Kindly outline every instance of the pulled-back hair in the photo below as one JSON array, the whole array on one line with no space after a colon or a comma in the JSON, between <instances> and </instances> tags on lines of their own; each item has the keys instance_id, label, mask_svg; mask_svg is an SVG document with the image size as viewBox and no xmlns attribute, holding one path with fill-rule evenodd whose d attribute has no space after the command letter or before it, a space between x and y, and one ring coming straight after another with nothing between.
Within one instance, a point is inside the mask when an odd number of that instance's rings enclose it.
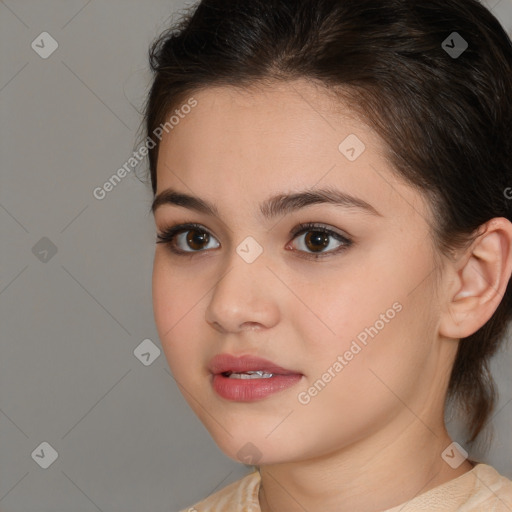
<instances>
[{"instance_id":1,"label":"pulled-back hair","mask_svg":"<svg viewBox=\"0 0 512 512\"><path fill-rule=\"evenodd\" d=\"M472 242L481 225L495 217L511 218L510 202L504 192L512 183L512 42L497 19L476 0L206 0L182 12L180 19L156 39L149 50L150 64L154 75L144 114L145 132L156 141L148 153L152 191L156 194L159 139L152 137L170 114L195 92L213 86L245 87L303 78L319 84L336 94L386 142L387 157L395 172L427 197L432 213L431 233L441 255ZM511 285L509 281L504 297L491 319L474 334L461 340L450 379L447 398L454 400L466 421L468 441L473 442L486 424L495 405L496 393L489 367L490 359L503 341L506 326L512 315ZM455 53L463 39L469 47L459 55Z\"/></svg>"}]
</instances>

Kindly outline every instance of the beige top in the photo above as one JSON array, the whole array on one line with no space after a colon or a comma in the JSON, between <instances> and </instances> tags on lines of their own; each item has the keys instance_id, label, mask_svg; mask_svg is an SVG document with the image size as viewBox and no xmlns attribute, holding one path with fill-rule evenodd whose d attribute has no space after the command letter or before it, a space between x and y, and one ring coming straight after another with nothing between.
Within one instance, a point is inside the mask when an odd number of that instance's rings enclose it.
<instances>
[{"instance_id":1,"label":"beige top","mask_svg":"<svg viewBox=\"0 0 512 512\"><path fill-rule=\"evenodd\" d=\"M414 512L419 511L442 512L512 512L512 481L501 475L492 467L479 462L471 471L430 490L400 505L381 512ZM194 505L179 512L261 512L258 499L258 495L260 484L260 473L255 471L234 482Z\"/></svg>"}]
</instances>

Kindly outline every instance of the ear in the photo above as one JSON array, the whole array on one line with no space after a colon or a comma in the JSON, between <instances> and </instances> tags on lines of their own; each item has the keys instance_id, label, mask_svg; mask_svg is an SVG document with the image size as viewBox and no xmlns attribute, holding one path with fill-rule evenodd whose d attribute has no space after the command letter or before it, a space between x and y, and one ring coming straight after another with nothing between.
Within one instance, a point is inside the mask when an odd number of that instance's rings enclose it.
<instances>
[{"instance_id":1,"label":"ear","mask_svg":"<svg viewBox=\"0 0 512 512\"><path fill-rule=\"evenodd\" d=\"M448 290L448 299L446 307L442 313L439 329L439 333L445 337L457 339L464 338L474 333L490 319L498 307L506 290L512 271L512 223L503 217L492 219L485 224L481 226L481 233L468 249L454 261L450 263L451 267L449 271L453 278Z\"/></svg>"}]
</instances>

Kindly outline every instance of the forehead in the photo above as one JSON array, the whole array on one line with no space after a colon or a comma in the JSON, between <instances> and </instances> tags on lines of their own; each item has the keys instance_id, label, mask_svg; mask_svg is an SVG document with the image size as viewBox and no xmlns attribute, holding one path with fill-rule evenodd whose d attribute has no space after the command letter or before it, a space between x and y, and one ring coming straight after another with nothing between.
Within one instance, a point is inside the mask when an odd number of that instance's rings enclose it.
<instances>
[{"instance_id":1,"label":"forehead","mask_svg":"<svg viewBox=\"0 0 512 512\"><path fill-rule=\"evenodd\" d=\"M164 134L159 149L159 170L170 163L182 169L198 165L211 169L218 166L225 173L235 167L238 175L252 171L267 174L263 171L268 168L270 177L276 178L290 167L295 169L295 175L313 166L316 175L340 160L339 144L349 135L356 135L372 152L382 152L383 145L379 137L326 89L302 80L271 85L254 85L248 88L212 87L197 91L192 96L197 105L186 114L173 118L180 121Z\"/></svg>"},{"instance_id":2,"label":"forehead","mask_svg":"<svg viewBox=\"0 0 512 512\"><path fill-rule=\"evenodd\" d=\"M196 91L193 96L197 104L190 113L184 115L177 126L172 129L173 134L185 131L183 126L194 124L193 129L199 133L206 132L210 138L218 137L223 138L229 134L240 136L247 134L253 135L257 134L269 136L274 133L280 133L279 144L283 143L288 134L306 133L313 138L317 132L325 137L327 133L343 132L343 127L349 127L365 134L366 138L372 138L372 145L381 145L381 140L367 125L363 123L357 113L349 108L334 92L321 85L302 79L288 82L277 82L270 84L256 84L246 87L213 86ZM216 128L222 128L221 132L210 130Z\"/></svg>"},{"instance_id":3,"label":"forehead","mask_svg":"<svg viewBox=\"0 0 512 512\"><path fill-rule=\"evenodd\" d=\"M304 81L298 81L243 89L231 87L210 87L190 94L197 104L189 113L183 115L173 129L163 135L159 150L157 177L157 193L169 187L217 202L220 197L258 198L260 202L271 195L323 185L332 186L352 195L361 197L370 204L384 204L384 210L389 206L400 206L397 197L417 194L395 174L385 156L386 146L382 140L358 115L326 89ZM411 210L410 201L417 202L418 198L411 197L402 205L405 210ZM347 158L346 149L355 149L356 158Z\"/></svg>"}]
</instances>

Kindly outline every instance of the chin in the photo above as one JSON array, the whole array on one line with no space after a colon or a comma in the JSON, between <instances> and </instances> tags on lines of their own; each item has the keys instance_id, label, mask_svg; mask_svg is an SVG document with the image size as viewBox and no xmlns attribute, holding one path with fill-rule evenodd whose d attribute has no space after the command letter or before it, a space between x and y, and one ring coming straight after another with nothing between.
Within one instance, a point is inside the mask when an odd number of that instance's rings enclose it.
<instances>
[{"instance_id":1,"label":"chin","mask_svg":"<svg viewBox=\"0 0 512 512\"><path fill-rule=\"evenodd\" d=\"M271 440L265 437L269 431L261 432L248 431L241 429L240 433L235 432L228 430L232 435L232 437L223 430L221 435L217 432L212 436L219 448L226 456L239 463L250 465L267 465L287 462L294 459L298 456L297 450L292 446L283 445L281 440Z\"/></svg>"}]
</instances>

